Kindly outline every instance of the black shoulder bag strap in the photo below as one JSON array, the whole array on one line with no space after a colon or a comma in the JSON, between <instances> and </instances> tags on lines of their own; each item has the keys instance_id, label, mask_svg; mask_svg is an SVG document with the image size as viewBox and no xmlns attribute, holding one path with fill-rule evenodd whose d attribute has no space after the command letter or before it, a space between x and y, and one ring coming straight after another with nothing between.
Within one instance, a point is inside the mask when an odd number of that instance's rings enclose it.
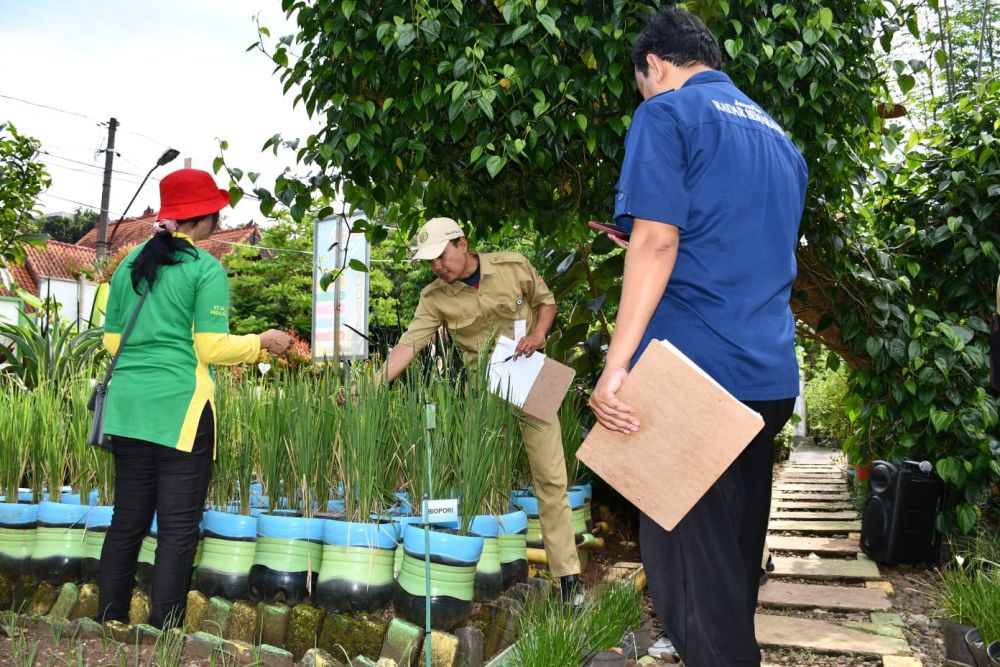
<instances>
[{"instance_id":1,"label":"black shoulder bag strap","mask_svg":"<svg viewBox=\"0 0 1000 667\"><path fill-rule=\"evenodd\" d=\"M118 361L149 291L148 285L143 292L122 334L118 348L110 363L103 380L95 385L87 405L88 409L94 413L94 417L88 442L93 445L111 449L110 443L105 440L103 432L105 403L108 385Z\"/></svg>"}]
</instances>

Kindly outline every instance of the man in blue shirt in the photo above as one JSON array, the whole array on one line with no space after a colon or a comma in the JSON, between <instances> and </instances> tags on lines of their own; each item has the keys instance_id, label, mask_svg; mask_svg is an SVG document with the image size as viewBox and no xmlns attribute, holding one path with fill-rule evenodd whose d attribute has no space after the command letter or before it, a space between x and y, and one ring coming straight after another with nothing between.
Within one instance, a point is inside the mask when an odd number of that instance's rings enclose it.
<instances>
[{"instance_id":1,"label":"man in blue shirt","mask_svg":"<svg viewBox=\"0 0 1000 667\"><path fill-rule=\"evenodd\" d=\"M789 418L799 387L789 298L796 273L795 252L807 181L805 162L777 123L720 72L721 54L715 37L699 19L675 7L663 6L639 36L633 48L636 81L644 102L636 109L626 141L626 151L616 195L615 221L631 233L627 248L621 303L605 369L589 401L599 421L608 428L630 434L640 428L642 416L615 396L630 368L652 339L668 339L738 399L763 415L765 428L672 532L665 531L643 514L640 521L640 546L654 606L666 632L652 652L668 656L674 647L689 667L760 665L753 620L769 510L774 438Z\"/></svg>"}]
</instances>

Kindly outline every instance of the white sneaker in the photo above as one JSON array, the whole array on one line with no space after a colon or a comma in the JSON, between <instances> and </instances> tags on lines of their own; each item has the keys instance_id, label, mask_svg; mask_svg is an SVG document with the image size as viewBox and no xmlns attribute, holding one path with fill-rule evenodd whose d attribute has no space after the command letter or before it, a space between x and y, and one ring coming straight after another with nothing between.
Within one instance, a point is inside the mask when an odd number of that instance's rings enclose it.
<instances>
[{"instance_id":1,"label":"white sneaker","mask_svg":"<svg viewBox=\"0 0 1000 667\"><path fill-rule=\"evenodd\" d=\"M654 658L671 663L679 662L679 655L670 640L665 634L661 634L647 651L648 655Z\"/></svg>"}]
</instances>

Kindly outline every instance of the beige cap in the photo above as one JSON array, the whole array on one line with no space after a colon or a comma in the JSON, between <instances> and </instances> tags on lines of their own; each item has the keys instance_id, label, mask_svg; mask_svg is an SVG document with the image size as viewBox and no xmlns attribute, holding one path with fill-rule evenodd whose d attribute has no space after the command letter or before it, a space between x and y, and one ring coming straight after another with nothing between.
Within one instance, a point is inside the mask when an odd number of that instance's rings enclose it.
<instances>
[{"instance_id":1,"label":"beige cap","mask_svg":"<svg viewBox=\"0 0 1000 667\"><path fill-rule=\"evenodd\" d=\"M412 261L437 259L444 251L449 241L466 236L456 221L446 217L439 217L428 220L419 230L416 237L416 249Z\"/></svg>"}]
</instances>

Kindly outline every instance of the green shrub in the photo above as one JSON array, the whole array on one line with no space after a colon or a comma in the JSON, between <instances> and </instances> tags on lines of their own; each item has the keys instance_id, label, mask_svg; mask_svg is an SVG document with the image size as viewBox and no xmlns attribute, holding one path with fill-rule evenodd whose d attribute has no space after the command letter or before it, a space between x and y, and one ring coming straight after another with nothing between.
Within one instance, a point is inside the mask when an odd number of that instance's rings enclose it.
<instances>
[{"instance_id":1,"label":"green shrub","mask_svg":"<svg viewBox=\"0 0 1000 667\"><path fill-rule=\"evenodd\" d=\"M951 566L941 571L941 588L938 594L938 606L950 620L978 628L982 638L987 644L1000 639L1000 566L996 563L977 560L968 561L959 556Z\"/></svg>"},{"instance_id":2,"label":"green shrub","mask_svg":"<svg viewBox=\"0 0 1000 667\"><path fill-rule=\"evenodd\" d=\"M836 369L831 369L827 363L825 356L831 353L826 353L807 373L804 395L806 406L807 422L810 432L816 437L817 442L839 446L855 431L847 415L845 400L848 391L847 376L848 370L845 365L833 364Z\"/></svg>"}]
</instances>

